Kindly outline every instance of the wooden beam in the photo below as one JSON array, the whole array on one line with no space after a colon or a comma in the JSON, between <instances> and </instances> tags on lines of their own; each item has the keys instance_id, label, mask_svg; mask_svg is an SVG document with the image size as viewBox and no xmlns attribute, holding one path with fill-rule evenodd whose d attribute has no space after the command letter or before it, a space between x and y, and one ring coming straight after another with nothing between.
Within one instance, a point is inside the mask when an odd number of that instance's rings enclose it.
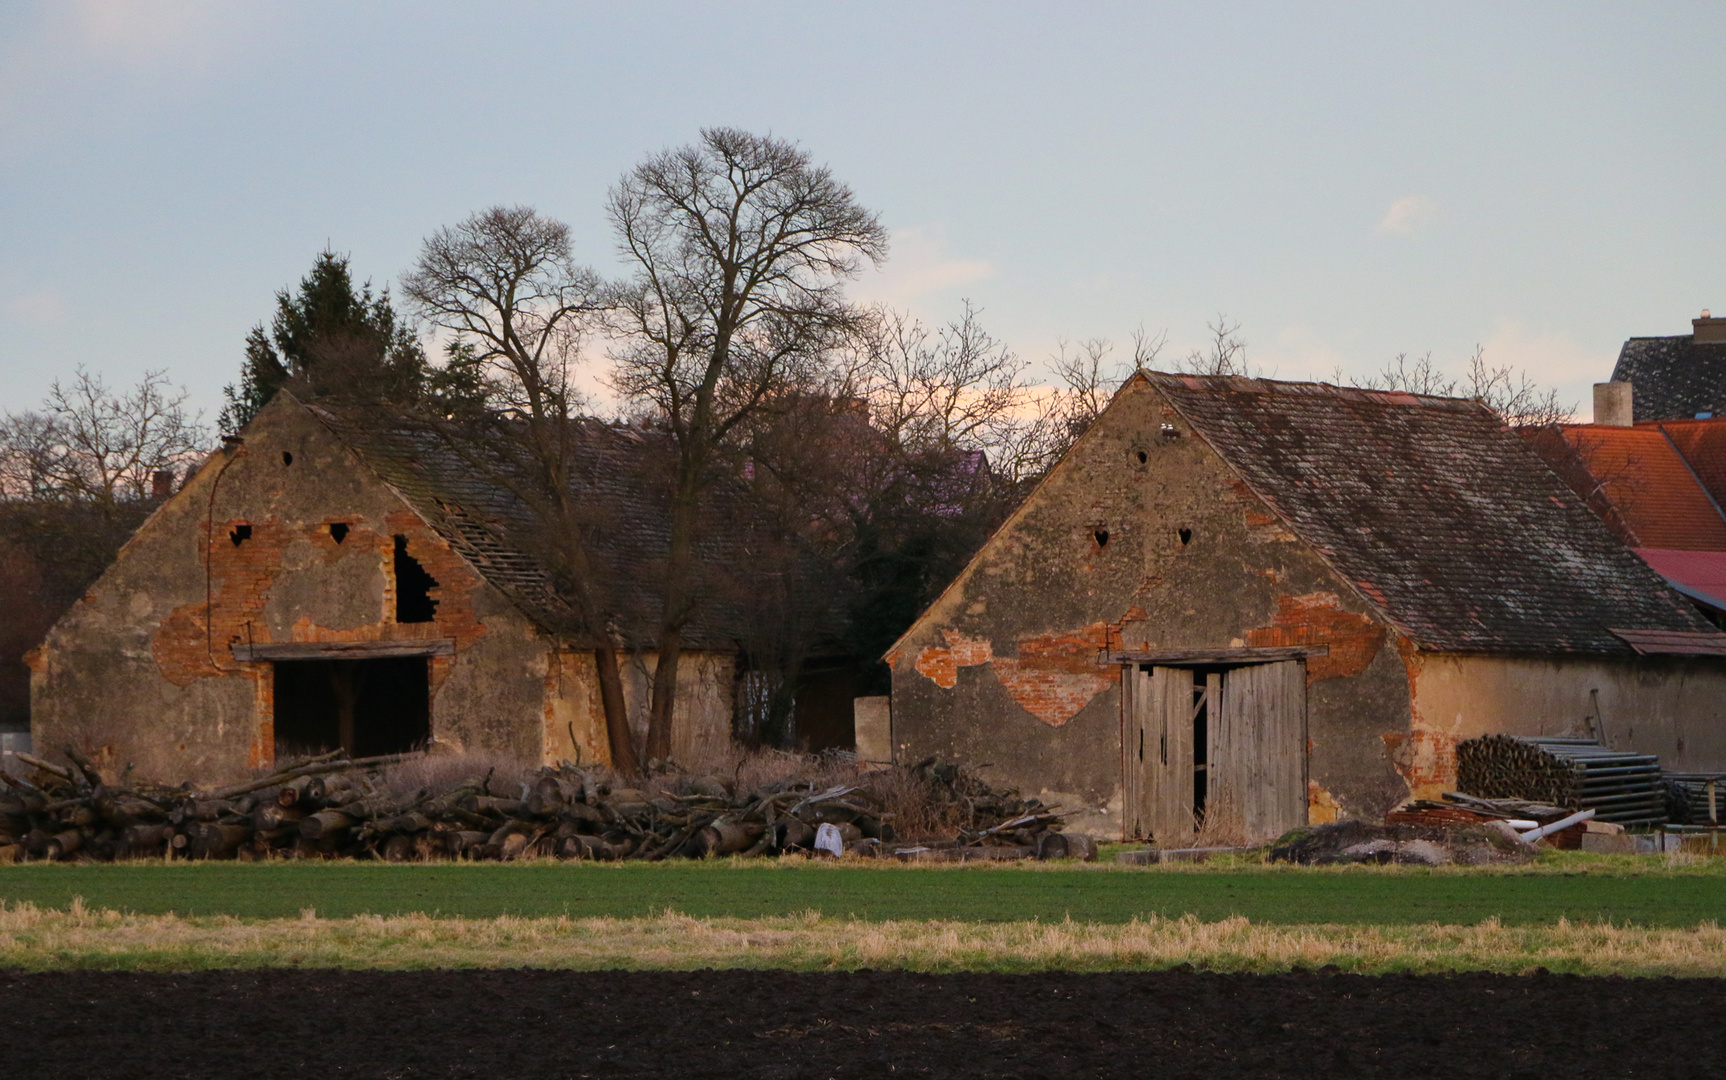
<instances>
[{"instance_id":1,"label":"wooden beam","mask_svg":"<svg viewBox=\"0 0 1726 1080\"><path fill-rule=\"evenodd\" d=\"M421 639L350 642L299 642L251 645L236 643L231 646L233 657L239 662L260 662L306 660L369 659L404 657L424 657L454 654L454 639Z\"/></svg>"},{"instance_id":2,"label":"wooden beam","mask_svg":"<svg viewBox=\"0 0 1726 1080\"><path fill-rule=\"evenodd\" d=\"M1240 664L1265 663L1328 655L1328 645L1257 648L1228 648L1136 651L1115 652L1110 654L1110 660L1123 665L1144 664Z\"/></svg>"}]
</instances>

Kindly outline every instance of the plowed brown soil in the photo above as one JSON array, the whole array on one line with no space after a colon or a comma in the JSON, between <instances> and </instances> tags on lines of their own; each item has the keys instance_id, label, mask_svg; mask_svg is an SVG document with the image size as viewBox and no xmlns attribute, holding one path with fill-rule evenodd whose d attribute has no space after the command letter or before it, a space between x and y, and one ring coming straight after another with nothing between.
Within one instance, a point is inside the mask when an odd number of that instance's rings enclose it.
<instances>
[{"instance_id":1,"label":"plowed brown soil","mask_svg":"<svg viewBox=\"0 0 1726 1080\"><path fill-rule=\"evenodd\" d=\"M1226 975L1181 972L1068 975L747 972L634 973L261 970L186 974L80 973L0 974L0 1075L48 1079L121 1078L355 1077L360 1078L745 1077L753 1078L950 1077L1325 1077L1472 1078L1712 1077L1726 1075L1726 981L1473 975L1368 977L1318 973Z\"/></svg>"}]
</instances>

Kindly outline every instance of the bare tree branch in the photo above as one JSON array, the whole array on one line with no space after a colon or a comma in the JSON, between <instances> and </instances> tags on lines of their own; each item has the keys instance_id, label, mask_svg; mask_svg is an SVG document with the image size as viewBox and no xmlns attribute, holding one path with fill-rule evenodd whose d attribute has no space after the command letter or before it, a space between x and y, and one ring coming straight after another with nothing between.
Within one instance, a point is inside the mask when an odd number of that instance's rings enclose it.
<instances>
[{"instance_id":1,"label":"bare tree branch","mask_svg":"<svg viewBox=\"0 0 1726 1080\"><path fill-rule=\"evenodd\" d=\"M163 472L183 473L208 450L209 436L198 414L186 414L187 392L171 387L164 371L148 371L128 395L114 394L100 377L79 367L70 383L55 380L40 412L8 414L0 424L0 496L78 502L107 509L148 497L155 474Z\"/></svg>"},{"instance_id":2,"label":"bare tree branch","mask_svg":"<svg viewBox=\"0 0 1726 1080\"><path fill-rule=\"evenodd\" d=\"M647 754L661 759L668 753L683 629L697 602L694 557L699 497L717 478L723 449L760 411L810 385L825 384L834 350L865 327L867 317L847 302L842 287L863 265L886 257L886 231L848 189L792 142L730 129L706 129L696 145L652 155L621 179L607 205L619 250L633 272L609 291L608 325L613 337L614 385L626 399L649 406L673 437L678 455L672 498L671 540Z\"/></svg>"}]
</instances>

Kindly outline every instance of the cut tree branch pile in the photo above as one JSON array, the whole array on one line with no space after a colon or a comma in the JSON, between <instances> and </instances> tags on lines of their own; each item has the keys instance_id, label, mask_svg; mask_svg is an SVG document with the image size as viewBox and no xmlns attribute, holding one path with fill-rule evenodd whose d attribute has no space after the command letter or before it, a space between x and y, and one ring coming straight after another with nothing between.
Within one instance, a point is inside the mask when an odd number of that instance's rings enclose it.
<instances>
[{"instance_id":1,"label":"cut tree branch pile","mask_svg":"<svg viewBox=\"0 0 1726 1080\"><path fill-rule=\"evenodd\" d=\"M207 791L155 785L126 787L108 782L85 756L68 747L66 767L21 753L16 757L35 771L28 779L0 774L8 789L0 793L0 860L85 861L170 857L201 859L374 858L395 862L446 859L510 860L526 857L611 860L812 852L821 826L833 825L846 851L868 856L1095 857L1095 846L1084 837L1060 835L1060 815L1039 801L992 788L961 768L924 763L896 771L900 792L911 788L949 827L945 838L898 842L882 773L858 773L853 783L829 784L800 775L745 790L716 776L661 776L642 787L621 786L607 770L561 765L542 767L524 780L499 777L495 768L470 778L401 792L384 771L410 755L351 760L336 753L285 765L266 776Z\"/></svg>"}]
</instances>

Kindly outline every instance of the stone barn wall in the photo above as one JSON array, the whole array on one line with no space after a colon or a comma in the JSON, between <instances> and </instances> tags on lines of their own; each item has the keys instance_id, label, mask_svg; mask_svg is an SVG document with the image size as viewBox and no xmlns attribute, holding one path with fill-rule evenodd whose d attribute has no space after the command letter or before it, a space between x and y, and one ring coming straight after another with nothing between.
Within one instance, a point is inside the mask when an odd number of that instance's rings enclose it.
<instances>
[{"instance_id":1,"label":"stone barn wall","mask_svg":"<svg viewBox=\"0 0 1726 1080\"><path fill-rule=\"evenodd\" d=\"M1409 731L1408 682L1392 636L1357 595L1255 497L1150 386L1135 380L1119 394L1105 422L1097 422L888 656L893 672L893 735L900 761L929 756L991 766L990 778L1089 812L1072 826L1107 835L1121 832L1120 670L1103 656L1108 649L1186 649L1326 645L1329 652L1308 661L1311 798L1314 818L1379 813L1406 794L1383 737Z\"/></svg>"},{"instance_id":2,"label":"stone barn wall","mask_svg":"<svg viewBox=\"0 0 1726 1080\"><path fill-rule=\"evenodd\" d=\"M454 639L454 653L429 660L433 737L473 749L538 757L549 652L527 619L300 406L284 397L248 427L245 444L216 455L128 541L115 563L53 630L32 657L33 734L43 753L76 744L112 769L134 764L138 776L168 781L217 779L272 761L272 666L235 660L232 644ZM395 623L394 539L405 535L408 553L439 583L429 593L437 603L433 623ZM348 526L338 544L331 524Z\"/></svg>"}]
</instances>

